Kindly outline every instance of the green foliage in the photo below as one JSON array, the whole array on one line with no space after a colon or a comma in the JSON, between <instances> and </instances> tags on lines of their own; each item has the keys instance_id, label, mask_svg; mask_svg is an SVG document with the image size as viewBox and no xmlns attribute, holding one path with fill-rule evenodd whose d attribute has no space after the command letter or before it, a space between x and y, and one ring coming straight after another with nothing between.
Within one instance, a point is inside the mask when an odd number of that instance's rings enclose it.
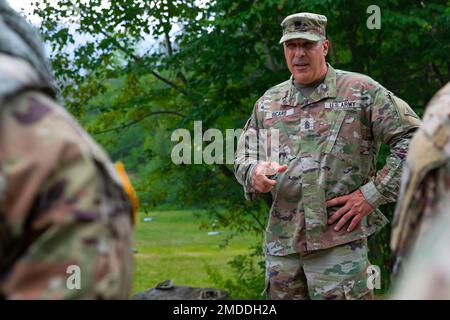
<instances>
[{"instance_id":1,"label":"green foliage","mask_svg":"<svg viewBox=\"0 0 450 320\"><path fill-rule=\"evenodd\" d=\"M228 262L233 271L233 278L225 278L220 271L209 266L205 269L210 278L217 287L225 289L228 293L230 299L251 300L262 300L266 298L263 294L265 279L265 263L260 243L257 246L253 247L251 254L235 256L232 260Z\"/></svg>"},{"instance_id":2,"label":"green foliage","mask_svg":"<svg viewBox=\"0 0 450 320\"><path fill-rule=\"evenodd\" d=\"M211 221L235 231L261 234L267 220L267 201L248 203L243 200L242 189L235 180L230 165L174 165L170 158L170 152L175 143L170 141L171 133L175 128L187 128L193 135L193 120L203 120L203 131L212 127L223 130L242 127L249 116L254 102L270 87L289 78L279 40L281 34L280 23L287 14L303 11L323 13L328 17L327 35L331 43L328 59L334 67L367 74L405 100L420 114L436 90L450 80L450 62L447 55L450 50L450 1L434 0L421 1L397 0L383 0L376 3L381 9L381 30L368 30L366 8L374 1L328 0L292 1L275 1L271 0L241 1L214 0L201 4L196 0L178 1L156 0L149 1L127 0L102 1L60 0L55 4L43 0L36 4L36 12L42 19L41 31L52 50L53 69L61 86L64 103L114 158L124 162L146 208L165 205L169 207L207 209ZM388 266L388 228L370 242L374 260ZM383 163L386 152L382 150L379 161ZM384 208L389 216L393 208Z\"/></svg>"}]
</instances>

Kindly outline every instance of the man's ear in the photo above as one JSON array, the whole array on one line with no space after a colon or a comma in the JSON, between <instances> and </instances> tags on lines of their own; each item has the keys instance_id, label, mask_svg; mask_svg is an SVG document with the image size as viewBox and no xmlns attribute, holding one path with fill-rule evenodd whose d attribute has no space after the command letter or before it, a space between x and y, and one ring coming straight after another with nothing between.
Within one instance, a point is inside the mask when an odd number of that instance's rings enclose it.
<instances>
[{"instance_id":1,"label":"man's ear","mask_svg":"<svg viewBox=\"0 0 450 320\"><path fill-rule=\"evenodd\" d=\"M328 40L324 40L322 46L323 44L323 52L324 56L327 56L328 50L329 42Z\"/></svg>"}]
</instances>

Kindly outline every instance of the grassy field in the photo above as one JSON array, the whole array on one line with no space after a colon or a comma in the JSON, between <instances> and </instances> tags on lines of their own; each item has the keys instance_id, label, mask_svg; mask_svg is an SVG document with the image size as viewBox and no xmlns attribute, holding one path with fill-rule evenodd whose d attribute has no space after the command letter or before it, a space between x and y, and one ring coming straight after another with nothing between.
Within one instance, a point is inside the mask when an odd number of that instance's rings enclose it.
<instances>
[{"instance_id":1,"label":"grassy field","mask_svg":"<svg viewBox=\"0 0 450 320\"><path fill-rule=\"evenodd\" d=\"M133 294L154 287L157 283L170 279L177 285L185 285L197 287L217 287L209 277L206 270L207 266L215 268L225 278L233 277L232 268L226 263L237 255L251 252L248 247L258 243L258 239L251 235L240 235L235 237L225 249L219 247L228 233L223 232L219 235L209 236L207 230L199 228L199 224L191 211L156 211L141 215L139 224L135 231L135 247L138 253L134 254L135 266L133 282ZM384 294L379 295L376 289L376 299L385 299ZM144 222L143 218L152 218L152 221Z\"/></svg>"},{"instance_id":2,"label":"grassy field","mask_svg":"<svg viewBox=\"0 0 450 320\"><path fill-rule=\"evenodd\" d=\"M208 230L201 230L191 211L154 211L147 214L141 214L141 218L135 233L135 247L138 252L134 254L135 260L135 266L133 288L133 293L146 290L167 279L172 279L175 285L185 285L203 287L214 287L214 285L206 272L206 266L217 268L224 277L230 276L232 271L227 262L235 256L249 252L249 247L259 240L253 235L241 235L234 238L227 247L223 249L219 247L227 233L212 236L208 235ZM142 221L146 217L151 217L153 221L147 222Z\"/></svg>"}]
</instances>

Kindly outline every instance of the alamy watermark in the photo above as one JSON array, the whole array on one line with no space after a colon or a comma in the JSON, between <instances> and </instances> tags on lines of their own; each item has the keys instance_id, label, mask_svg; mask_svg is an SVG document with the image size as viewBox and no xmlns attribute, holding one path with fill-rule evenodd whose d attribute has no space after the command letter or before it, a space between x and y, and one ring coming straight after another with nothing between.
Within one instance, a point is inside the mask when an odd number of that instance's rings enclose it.
<instances>
[{"instance_id":1,"label":"alamy watermark","mask_svg":"<svg viewBox=\"0 0 450 320\"><path fill-rule=\"evenodd\" d=\"M381 272L379 266L375 265L370 265L366 270L368 277L366 282L367 288L371 290L376 289L380 289L381 287Z\"/></svg>"},{"instance_id":2,"label":"alamy watermark","mask_svg":"<svg viewBox=\"0 0 450 320\"><path fill-rule=\"evenodd\" d=\"M377 5L371 5L367 7L366 13L371 15L367 18L366 24L367 28L371 30L376 29L381 29L381 10L379 6Z\"/></svg>"},{"instance_id":3,"label":"alamy watermark","mask_svg":"<svg viewBox=\"0 0 450 320\"><path fill-rule=\"evenodd\" d=\"M72 290L80 290L81 288L81 270L79 266L77 265L71 265L67 267L66 272L69 276L67 277L66 284L67 289Z\"/></svg>"},{"instance_id":4,"label":"alamy watermark","mask_svg":"<svg viewBox=\"0 0 450 320\"><path fill-rule=\"evenodd\" d=\"M193 138L189 130L181 128L173 131L171 137L171 142L179 142L172 148L171 157L173 163L178 165L183 164L238 164L253 163L259 161L279 162L280 149L278 129L251 129L244 131L241 129L225 129L225 137L220 129L212 128L208 129L203 133L202 121L194 121Z\"/></svg>"}]
</instances>

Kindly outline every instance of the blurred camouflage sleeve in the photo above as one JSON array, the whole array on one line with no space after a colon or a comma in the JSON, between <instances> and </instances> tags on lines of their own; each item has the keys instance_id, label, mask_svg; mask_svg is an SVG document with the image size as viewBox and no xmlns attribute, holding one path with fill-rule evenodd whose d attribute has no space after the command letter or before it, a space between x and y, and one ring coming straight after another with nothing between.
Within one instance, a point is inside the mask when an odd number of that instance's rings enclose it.
<instances>
[{"instance_id":1,"label":"blurred camouflage sleeve","mask_svg":"<svg viewBox=\"0 0 450 320\"><path fill-rule=\"evenodd\" d=\"M399 300L410 299L408 300L441 299L450 299L450 258L448 254L448 249L450 245L450 234L449 230L450 222L450 216L447 211L450 206L450 193L448 175L450 167L448 161L443 168L434 171L434 175L433 180L437 180L436 187L444 187L438 191L434 190L436 198L427 198L427 204L432 203L432 214L415 221L413 227L421 230L402 230L406 233L411 233L418 236L408 241L414 240L414 245L411 246L411 250L406 257L407 259L402 265L402 271L394 283L395 284L393 292L392 299ZM419 188L417 193L425 194L428 192ZM410 226L402 226L407 228Z\"/></svg>"},{"instance_id":2,"label":"blurred camouflage sleeve","mask_svg":"<svg viewBox=\"0 0 450 320\"><path fill-rule=\"evenodd\" d=\"M386 160L385 166L375 174L377 175L360 188L367 201L375 208L383 204L391 202L395 202L399 191L402 169L408 150L409 144L413 135L415 130L420 126L420 120L415 113L406 102L397 97L382 87L378 87L375 93L371 115L371 130L377 145L383 143L389 146L390 152Z\"/></svg>"},{"instance_id":3,"label":"blurred camouflage sleeve","mask_svg":"<svg viewBox=\"0 0 450 320\"><path fill-rule=\"evenodd\" d=\"M262 122L257 112L257 107L261 102L261 98L255 105L254 109L251 116L248 120L238 141L234 168L236 180L243 186L246 200L253 200L257 197L258 193L252 186L252 177L253 171L258 161L263 161L265 158L264 151L259 140L260 136L259 134Z\"/></svg>"},{"instance_id":4,"label":"blurred camouflage sleeve","mask_svg":"<svg viewBox=\"0 0 450 320\"><path fill-rule=\"evenodd\" d=\"M402 178L402 186L394 217L391 238L391 246L395 259L394 269L391 276L395 282L393 299L450 299L450 259L448 253L448 248L450 244L450 213L449 209L450 205L450 82L436 94L427 106L422 126L412 139Z\"/></svg>"},{"instance_id":5,"label":"blurred camouflage sleeve","mask_svg":"<svg viewBox=\"0 0 450 320\"><path fill-rule=\"evenodd\" d=\"M0 160L2 165L0 169L0 294L9 299L128 299L131 276L131 233L130 204L119 184L115 179L111 164L107 157L67 113L46 96L36 92L21 95L2 107L0 119ZM79 281L71 276L73 268L79 269Z\"/></svg>"}]
</instances>

